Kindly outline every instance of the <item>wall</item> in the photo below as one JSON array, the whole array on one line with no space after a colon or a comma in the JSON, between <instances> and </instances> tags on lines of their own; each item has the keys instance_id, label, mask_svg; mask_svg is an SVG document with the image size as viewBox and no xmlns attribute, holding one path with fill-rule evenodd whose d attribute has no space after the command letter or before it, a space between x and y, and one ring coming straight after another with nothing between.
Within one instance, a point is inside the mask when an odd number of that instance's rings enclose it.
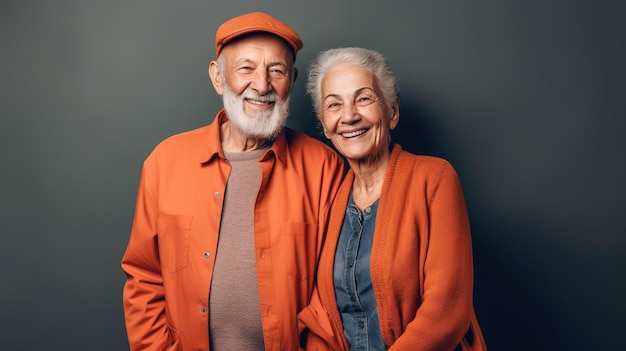
<instances>
[{"instance_id":1,"label":"wall","mask_svg":"<svg viewBox=\"0 0 626 351\"><path fill-rule=\"evenodd\" d=\"M299 32L306 44L297 61L301 74L294 92L291 126L320 138L304 87L305 66L319 50L337 46L362 46L377 49L388 57L400 77L401 122L393 137L408 150L449 158L461 176L471 217L475 254L476 310L491 350L611 349L626 343L623 328L625 278L626 142L626 88L626 6L617 2L489 1L458 2L392 1L229 1L220 4L202 1L4 1L0 6L1 71L0 186L0 350L62 349L67 350L127 350L120 297L124 278L119 262L128 238L141 163L156 143L169 135L210 123L220 103L206 75L207 62L214 57L213 34L221 21L244 12L264 10L283 20Z\"/></svg>"}]
</instances>

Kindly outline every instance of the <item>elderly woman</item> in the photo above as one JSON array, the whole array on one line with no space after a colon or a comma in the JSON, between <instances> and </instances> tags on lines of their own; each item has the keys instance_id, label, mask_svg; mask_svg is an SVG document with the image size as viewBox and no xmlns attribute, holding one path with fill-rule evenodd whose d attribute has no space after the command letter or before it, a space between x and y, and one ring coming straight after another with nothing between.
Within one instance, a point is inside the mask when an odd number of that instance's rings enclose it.
<instances>
[{"instance_id":1,"label":"elderly woman","mask_svg":"<svg viewBox=\"0 0 626 351\"><path fill-rule=\"evenodd\" d=\"M445 159L414 155L405 151L398 145L391 146L390 133L399 123L399 104L395 74L384 57L378 52L360 48L338 48L323 52L310 64L307 87L325 135L349 163L350 169L334 201L326 239L321 255L317 276L317 285L310 304L299 316L300 327L303 331L305 350L485 350L486 346L473 310L473 267L469 220L459 179L453 167Z\"/></svg>"}]
</instances>

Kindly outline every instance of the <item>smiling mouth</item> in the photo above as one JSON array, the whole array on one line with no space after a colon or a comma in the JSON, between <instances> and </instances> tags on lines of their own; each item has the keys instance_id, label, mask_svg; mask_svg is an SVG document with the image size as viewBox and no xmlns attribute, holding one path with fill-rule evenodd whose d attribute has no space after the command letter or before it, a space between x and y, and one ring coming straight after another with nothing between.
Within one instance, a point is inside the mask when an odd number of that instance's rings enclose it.
<instances>
[{"instance_id":1,"label":"smiling mouth","mask_svg":"<svg viewBox=\"0 0 626 351\"><path fill-rule=\"evenodd\" d=\"M341 136L346 138L350 138L358 136L363 134L369 129L360 129L362 130L352 131L354 132L341 133Z\"/></svg>"},{"instance_id":2,"label":"smiling mouth","mask_svg":"<svg viewBox=\"0 0 626 351\"><path fill-rule=\"evenodd\" d=\"M246 98L245 101L251 104L256 105L264 106L271 105L275 103L275 101L269 100L262 100Z\"/></svg>"}]
</instances>

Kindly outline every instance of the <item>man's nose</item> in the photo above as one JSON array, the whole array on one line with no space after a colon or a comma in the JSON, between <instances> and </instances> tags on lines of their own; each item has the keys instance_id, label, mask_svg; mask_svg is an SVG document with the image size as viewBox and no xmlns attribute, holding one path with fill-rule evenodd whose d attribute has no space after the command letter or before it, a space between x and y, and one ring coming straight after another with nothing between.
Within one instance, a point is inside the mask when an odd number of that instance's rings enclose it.
<instances>
[{"instance_id":1,"label":"man's nose","mask_svg":"<svg viewBox=\"0 0 626 351\"><path fill-rule=\"evenodd\" d=\"M253 89L260 95L264 95L272 90L271 80L269 73L265 71L260 70L255 72L252 78L251 84Z\"/></svg>"}]
</instances>

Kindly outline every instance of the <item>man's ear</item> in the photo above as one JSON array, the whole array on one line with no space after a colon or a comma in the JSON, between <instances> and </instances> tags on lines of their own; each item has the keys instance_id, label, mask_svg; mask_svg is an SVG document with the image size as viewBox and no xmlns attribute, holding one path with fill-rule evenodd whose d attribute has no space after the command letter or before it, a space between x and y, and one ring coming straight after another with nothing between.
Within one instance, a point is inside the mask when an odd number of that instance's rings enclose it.
<instances>
[{"instance_id":1,"label":"man's ear","mask_svg":"<svg viewBox=\"0 0 626 351\"><path fill-rule=\"evenodd\" d=\"M290 86L290 91L289 89L290 94L292 92L294 87L295 87L295 82L297 78L298 74L298 69L295 67L293 67L292 72L290 79L291 79Z\"/></svg>"},{"instance_id":2,"label":"man's ear","mask_svg":"<svg viewBox=\"0 0 626 351\"><path fill-rule=\"evenodd\" d=\"M221 96L223 93L223 80L224 78L220 71L218 62L214 60L210 62L208 69L208 74L210 78L215 90L217 94Z\"/></svg>"}]
</instances>

